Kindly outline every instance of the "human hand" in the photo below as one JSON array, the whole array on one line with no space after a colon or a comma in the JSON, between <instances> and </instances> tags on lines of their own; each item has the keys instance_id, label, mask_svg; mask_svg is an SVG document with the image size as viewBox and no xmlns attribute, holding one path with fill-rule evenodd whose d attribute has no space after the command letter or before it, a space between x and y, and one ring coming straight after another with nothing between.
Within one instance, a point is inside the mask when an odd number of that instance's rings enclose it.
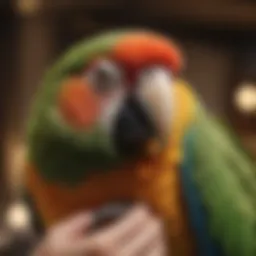
<instances>
[{"instance_id":1,"label":"human hand","mask_svg":"<svg viewBox=\"0 0 256 256\"><path fill-rule=\"evenodd\" d=\"M34 254L36 256L162 256L166 255L166 250L162 225L161 221L154 216L152 214L145 206L137 206L115 222L92 233L88 231L93 222L93 215L90 213L81 214L70 219L54 227L49 231L44 240Z\"/></svg>"}]
</instances>

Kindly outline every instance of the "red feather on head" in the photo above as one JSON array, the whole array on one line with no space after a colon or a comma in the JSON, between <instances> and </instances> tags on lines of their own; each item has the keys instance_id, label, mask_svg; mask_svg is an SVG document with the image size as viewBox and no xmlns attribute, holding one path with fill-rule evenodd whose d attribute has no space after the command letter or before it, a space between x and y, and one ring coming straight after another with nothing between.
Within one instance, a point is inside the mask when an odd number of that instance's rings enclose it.
<instances>
[{"instance_id":1,"label":"red feather on head","mask_svg":"<svg viewBox=\"0 0 256 256\"><path fill-rule=\"evenodd\" d=\"M178 47L171 41L158 35L153 34L149 33L135 33L124 37L120 40L114 49L112 53L112 57L119 63L124 66L128 73L130 79L134 80L138 71L145 67L152 65L163 65L169 68L174 74L178 73L181 69L183 65L183 59L180 51Z\"/></svg>"}]
</instances>

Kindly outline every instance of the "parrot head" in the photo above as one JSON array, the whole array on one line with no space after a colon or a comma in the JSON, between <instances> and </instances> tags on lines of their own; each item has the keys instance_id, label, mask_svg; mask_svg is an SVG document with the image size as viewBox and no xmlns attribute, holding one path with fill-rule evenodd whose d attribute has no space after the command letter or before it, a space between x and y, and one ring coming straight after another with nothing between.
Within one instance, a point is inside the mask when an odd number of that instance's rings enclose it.
<instances>
[{"instance_id":1,"label":"parrot head","mask_svg":"<svg viewBox=\"0 0 256 256\"><path fill-rule=\"evenodd\" d=\"M173 92L176 77L182 66L182 58L179 50L173 42L160 35L150 32L142 31L111 32L92 38L75 46L57 62L47 75L39 92L31 119L29 132L31 161L35 163L43 175L50 179L76 181L80 179L90 172L98 170L105 171L119 165L148 155L155 151L157 152L164 148L171 130L173 111L175 107Z\"/></svg>"}]
</instances>

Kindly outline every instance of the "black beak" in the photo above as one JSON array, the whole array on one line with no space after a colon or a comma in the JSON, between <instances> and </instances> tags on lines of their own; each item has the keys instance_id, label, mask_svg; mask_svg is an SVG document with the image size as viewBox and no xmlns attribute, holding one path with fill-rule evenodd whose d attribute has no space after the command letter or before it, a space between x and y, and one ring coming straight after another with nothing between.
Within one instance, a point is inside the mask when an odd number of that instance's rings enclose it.
<instances>
[{"instance_id":1,"label":"black beak","mask_svg":"<svg viewBox=\"0 0 256 256\"><path fill-rule=\"evenodd\" d=\"M145 147L147 142L151 138L156 134L156 130L150 117L147 112L146 109L139 101L135 96L130 96L125 102L125 103L117 117L114 133L114 140L116 148L122 155L136 156L137 155L143 153Z\"/></svg>"}]
</instances>

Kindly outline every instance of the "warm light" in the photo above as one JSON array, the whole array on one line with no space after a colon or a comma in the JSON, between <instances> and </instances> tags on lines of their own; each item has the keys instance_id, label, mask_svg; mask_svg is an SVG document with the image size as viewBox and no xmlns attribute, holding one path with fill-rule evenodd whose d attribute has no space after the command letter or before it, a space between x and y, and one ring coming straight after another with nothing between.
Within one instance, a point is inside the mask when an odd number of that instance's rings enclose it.
<instances>
[{"instance_id":1,"label":"warm light","mask_svg":"<svg viewBox=\"0 0 256 256\"><path fill-rule=\"evenodd\" d=\"M41 2L40 0L17 0L16 3L16 7L20 13L20 14L25 15L32 15L37 12L38 9L40 8Z\"/></svg>"},{"instance_id":2,"label":"warm light","mask_svg":"<svg viewBox=\"0 0 256 256\"><path fill-rule=\"evenodd\" d=\"M15 203L10 206L6 214L6 224L11 228L15 230L20 229L25 229L29 227L30 225L31 216L29 211L27 207L22 203L18 202L19 203Z\"/></svg>"},{"instance_id":3,"label":"warm light","mask_svg":"<svg viewBox=\"0 0 256 256\"><path fill-rule=\"evenodd\" d=\"M246 84L241 85L235 94L235 104L238 109L242 112L245 113L252 113L256 111L256 85L248 83Z\"/></svg>"}]
</instances>

